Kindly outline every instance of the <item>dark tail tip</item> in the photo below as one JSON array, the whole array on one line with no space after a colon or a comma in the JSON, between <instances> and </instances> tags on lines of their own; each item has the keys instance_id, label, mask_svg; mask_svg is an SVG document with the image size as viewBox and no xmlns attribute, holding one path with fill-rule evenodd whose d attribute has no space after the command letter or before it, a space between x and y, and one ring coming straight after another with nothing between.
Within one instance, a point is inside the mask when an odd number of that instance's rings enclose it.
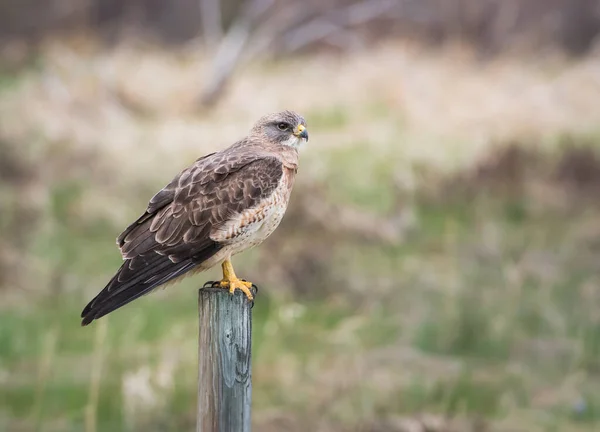
<instances>
[{"instance_id":1,"label":"dark tail tip","mask_svg":"<svg viewBox=\"0 0 600 432\"><path fill-rule=\"evenodd\" d=\"M87 316L88 317L84 317L81 322L81 326L84 327L90 324L94 319L93 317Z\"/></svg>"},{"instance_id":2,"label":"dark tail tip","mask_svg":"<svg viewBox=\"0 0 600 432\"><path fill-rule=\"evenodd\" d=\"M91 302L87 304L81 313L80 317L82 318L81 325L83 327L88 325L96 318L96 314L92 311L92 307L93 299Z\"/></svg>"}]
</instances>

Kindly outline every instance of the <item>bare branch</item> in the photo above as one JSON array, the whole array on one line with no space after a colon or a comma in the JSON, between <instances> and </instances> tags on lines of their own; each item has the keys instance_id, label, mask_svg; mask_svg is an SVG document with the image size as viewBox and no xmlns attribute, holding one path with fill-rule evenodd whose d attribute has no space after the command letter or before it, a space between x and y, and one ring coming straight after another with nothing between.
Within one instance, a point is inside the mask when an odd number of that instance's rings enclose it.
<instances>
[{"instance_id":1,"label":"bare branch","mask_svg":"<svg viewBox=\"0 0 600 432\"><path fill-rule=\"evenodd\" d=\"M275 0L255 0L246 4L245 8L221 42L213 63L211 76L201 98L201 105L209 106L216 102L238 64L246 59L269 51L270 46L277 45L276 51L293 52L317 41L326 40L330 43L340 46L356 48L361 45L361 40L347 31L348 27L365 23L384 15L400 4L401 0L368 0L335 10L321 17L306 21L310 16L299 7L300 3L290 3L288 7L278 8L272 18L256 28L258 23L273 6Z\"/></svg>"},{"instance_id":2,"label":"bare branch","mask_svg":"<svg viewBox=\"0 0 600 432\"><path fill-rule=\"evenodd\" d=\"M218 98L222 92L240 59L245 47L248 43L253 25L273 4L275 0L254 0L248 4L222 40L216 53L212 68L213 73L201 97L201 104L204 106L211 106Z\"/></svg>"},{"instance_id":3,"label":"bare branch","mask_svg":"<svg viewBox=\"0 0 600 432\"><path fill-rule=\"evenodd\" d=\"M330 12L326 17L319 17L292 31L284 37L283 44L283 51L288 52L293 52L315 42L332 36L341 31L345 31L346 27L362 24L382 16L387 13L400 4L400 0L368 0Z\"/></svg>"},{"instance_id":4,"label":"bare branch","mask_svg":"<svg viewBox=\"0 0 600 432\"><path fill-rule=\"evenodd\" d=\"M216 55L211 69L213 73L203 92L201 99L201 104L205 106L212 105L220 95L239 60L250 34L250 26L248 21L243 21L235 24L222 41Z\"/></svg>"},{"instance_id":5,"label":"bare branch","mask_svg":"<svg viewBox=\"0 0 600 432\"><path fill-rule=\"evenodd\" d=\"M220 0L200 0L200 7L202 26L204 41L207 46L215 46L222 38L223 33L222 24L221 7Z\"/></svg>"}]
</instances>

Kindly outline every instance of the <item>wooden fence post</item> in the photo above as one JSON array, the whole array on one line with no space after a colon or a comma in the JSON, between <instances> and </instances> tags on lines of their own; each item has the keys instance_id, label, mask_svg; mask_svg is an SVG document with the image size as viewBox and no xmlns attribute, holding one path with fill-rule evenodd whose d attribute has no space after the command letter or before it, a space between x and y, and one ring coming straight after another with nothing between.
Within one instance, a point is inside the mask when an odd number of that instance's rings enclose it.
<instances>
[{"instance_id":1,"label":"wooden fence post","mask_svg":"<svg viewBox=\"0 0 600 432\"><path fill-rule=\"evenodd\" d=\"M199 312L198 400L197 411L197 432L251 432L251 368L252 302L249 302L244 294L238 291L233 295L223 288L212 288L212 281L199 290L198 308ZM256 294L256 286L251 289Z\"/></svg>"}]
</instances>

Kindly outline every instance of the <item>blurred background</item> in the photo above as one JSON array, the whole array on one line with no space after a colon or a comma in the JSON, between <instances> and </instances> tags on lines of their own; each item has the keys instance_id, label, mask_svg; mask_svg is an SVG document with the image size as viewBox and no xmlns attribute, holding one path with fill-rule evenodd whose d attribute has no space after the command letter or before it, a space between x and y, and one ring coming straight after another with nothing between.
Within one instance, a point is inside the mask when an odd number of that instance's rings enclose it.
<instances>
[{"instance_id":1,"label":"blurred background","mask_svg":"<svg viewBox=\"0 0 600 432\"><path fill-rule=\"evenodd\" d=\"M596 0L141 0L1 0L0 5L0 431L192 431L195 425L197 336L196 288L220 275L216 269L139 300L84 329L79 326L79 311L107 282L122 260L113 240L144 209L150 197L193 160L242 138L260 115L288 108L306 116L311 138L304 152L289 211L277 232L259 248L236 258L238 273L262 287L254 308L253 417L255 431L334 432L593 431L600 425L600 2Z\"/></svg>"}]
</instances>

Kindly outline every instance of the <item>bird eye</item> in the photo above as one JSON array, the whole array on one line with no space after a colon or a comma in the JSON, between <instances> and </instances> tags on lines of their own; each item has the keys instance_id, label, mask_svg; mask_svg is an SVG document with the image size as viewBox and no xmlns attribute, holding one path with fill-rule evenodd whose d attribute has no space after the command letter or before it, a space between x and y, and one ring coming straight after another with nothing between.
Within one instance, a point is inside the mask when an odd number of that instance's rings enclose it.
<instances>
[{"instance_id":1,"label":"bird eye","mask_svg":"<svg viewBox=\"0 0 600 432\"><path fill-rule=\"evenodd\" d=\"M288 129L288 125L285 123L279 123L277 126L279 130L284 131Z\"/></svg>"}]
</instances>

